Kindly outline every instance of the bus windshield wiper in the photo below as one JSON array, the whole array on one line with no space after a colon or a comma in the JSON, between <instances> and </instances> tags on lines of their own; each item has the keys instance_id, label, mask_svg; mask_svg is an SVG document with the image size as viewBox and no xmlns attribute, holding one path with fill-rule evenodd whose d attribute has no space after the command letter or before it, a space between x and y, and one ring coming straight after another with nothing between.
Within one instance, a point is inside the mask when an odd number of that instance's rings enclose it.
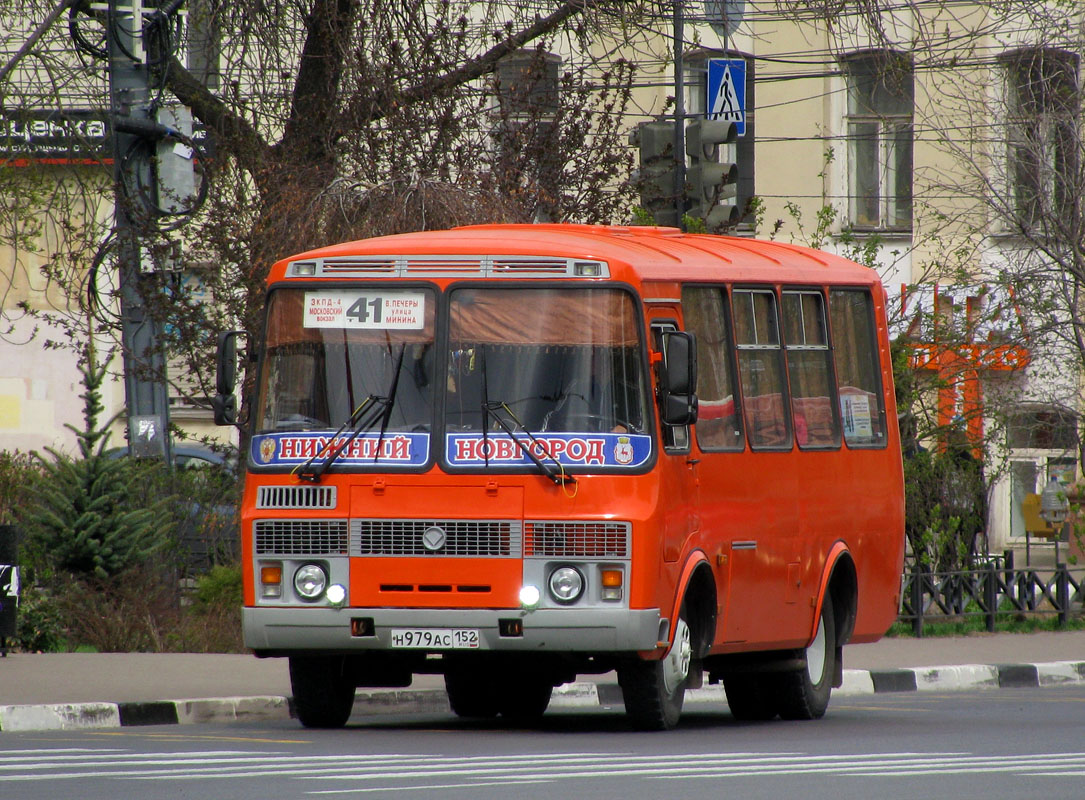
<instances>
[{"instance_id":1,"label":"bus windshield wiper","mask_svg":"<svg viewBox=\"0 0 1085 800\"><path fill-rule=\"evenodd\" d=\"M489 467L489 454L486 445L490 417L507 433L523 454L527 456L545 476L557 485L576 484L576 479L566 473L564 467L515 415L504 401L489 401L485 346L481 347L482 396L482 429L486 466ZM503 411L531 442L532 447L526 446L506 419L498 411ZM553 462L553 466L546 463L533 452L533 447L537 447Z\"/></svg>"},{"instance_id":2,"label":"bus windshield wiper","mask_svg":"<svg viewBox=\"0 0 1085 800\"><path fill-rule=\"evenodd\" d=\"M487 402L482 405L484 421L488 422L491 417L515 443L521 452L537 466L541 473L557 485L576 484L576 479L571 475L567 474L561 462L552 455L547 447L537 439L515 415L504 401ZM516 431L503 416L500 412L507 416L530 442L530 446L526 445L521 438L517 436ZM554 464L549 464L538 457L534 451L535 446ZM488 467L488 448L484 448L487 458ZM486 436L486 425L482 433Z\"/></svg>"},{"instance_id":3,"label":"bus windshield wiper","mask_svg":"<svg viewBox=\"0 0 1085 800\"><path fill-rule=\"evenodd\" d=\"M293 470L299 479L314 483L319 482L322 475L361 434L369 431L380 420L380 430L374 460L379 460L380 450L394 404L406 345L403 343L400 349L391 383L385 396L369 394L354 410L343 424L321 449L306 462ZM349 427L352 431L344 440L336 444L337 440ZM316 463L322 456L323 460Z\"/></svg>"}]
</instances>

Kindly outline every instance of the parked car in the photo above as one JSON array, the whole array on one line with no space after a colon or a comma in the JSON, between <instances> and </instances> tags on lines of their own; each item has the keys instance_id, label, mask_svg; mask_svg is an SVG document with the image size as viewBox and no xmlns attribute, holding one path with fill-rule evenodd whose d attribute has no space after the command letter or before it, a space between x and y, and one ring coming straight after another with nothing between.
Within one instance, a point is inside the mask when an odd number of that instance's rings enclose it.
<instances>
[{"instance_id":1,"label":"parked car","mask_svg":"<svg viewBox=\"0 0 1085 800\"><path fill-rule=\"evenodd\" d=\"M167 487L156 487L156 491L163 489L182 498L174 507L177 517L176 543L184 554L183 563L188 572L202 572L214 564L235 559L238 555L237 526L237 460L230 455L203 445L179 441L172 446L172 462L175 468ZM108 449L105 454L108 458L128 458L127 447Z\"/></svg>"},{"instance_id":2,"label":"parked car","mask_svg":"<svg viewBox=\"0 0 1085 800\"><path fill-rule=\"evenodd\" d=\"M176 442L172 444L172 461L175 467L187 469L214 466L224 467L232 473L236 473L236 458L230 457L219 451L205 445L183 442ZM128 456L128 447L115 447L106 451L105 455L110 458L119 458Z\"/></svg>"}]
</instances>

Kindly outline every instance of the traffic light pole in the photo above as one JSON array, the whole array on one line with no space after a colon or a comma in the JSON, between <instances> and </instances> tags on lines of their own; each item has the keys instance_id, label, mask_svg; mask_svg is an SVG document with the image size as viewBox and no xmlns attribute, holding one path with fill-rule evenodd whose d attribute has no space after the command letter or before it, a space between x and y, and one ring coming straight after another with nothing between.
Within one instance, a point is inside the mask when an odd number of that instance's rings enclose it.
<instances>
[{"instance_id":1,"label":"traffic light pole","mask_svg":"<svg viewBox=\"0 0 1085 800\"><path fill-rule=\"evenodd\" d=\"M129 453L134 456L162 458L170 464L169 413L165 377L165 361L159 339L158 325L147 312L143 291L154 277L142 269L140 236L131 204L138 202L139 187L151 187L153 181L152 166L146 159L128 157L139 144L139 135L119 130L118 120L150 121L150 72L142 38L144 20L141 0L109 0L106 25L109 60L109 80L113 137L114 179L116 188L114 234L116 239L122 324L122 342Z\"/></svg>"},{"instance_id":2,"label":"traffic light pole","mask_svg":"<svg viewBox=\"0 0 1085 800\"><path fill-rule=\"evenodd\" d=\"M674 174L674 191L676 214L679 226L684 228L683 222L686 175L684 138L685 116L684 94L685 90L684 69L684 35L683 0L674 0L673 13L673 52L675 99L674 154L675 165Z\"/></svg>"}]
</instances>

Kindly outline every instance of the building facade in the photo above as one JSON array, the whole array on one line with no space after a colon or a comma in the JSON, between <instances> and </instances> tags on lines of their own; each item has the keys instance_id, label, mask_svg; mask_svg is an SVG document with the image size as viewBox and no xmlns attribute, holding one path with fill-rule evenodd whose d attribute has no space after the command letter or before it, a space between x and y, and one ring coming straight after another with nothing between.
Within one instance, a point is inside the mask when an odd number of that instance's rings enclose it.
<instances>
[{"instance_id":1,"label":"building facade","mask_svg":"<svg viewBox=\"0 0 1085 800\"><path fill-rule=\"evenodd\" d=\"M898 311L894 333L912 348L911 366L932 377L924 447L942 448L955 432L965 436L973 453L983 457L988 491L987 529L979 545L994 553L1025 543L1026 519L1021 503L1054 479L1066 487L1081 478L1079 428L1081 343L1075 325L1083 227L1076 199L1082 195L1081 70L1085 9L1054 2L896 4L836 4L830 16L824 3L705 3L705 10L740 9L742 19L726 38L691 6L685 29L686 108L695 116L712 110L711 79L704 65L712 58L745 59L748 129L721 159L738 159L744 197L757 197L756 213L747 213L737 231L834 250L877 267ZM660 87L645 105L661 115L670 87Z\"/></svg>"},{"instance_id":2,"label":"building facade","mask_svg":"<svg viewBox=\"0 0 1085 800\"><path fill-rule=\"evenodd\" d=\"M720 156L738 164L739 233L815 245L876 265L899 311L894 330L913 346L912 364L935 377L926 447L941 447L938 431L957 426L983 455L990 489L986 547L994 553L1021 542L1026 529L1021 503L1053 477L1070 484L1081 478L1079 425L1081 353L1075 299L1085 280L1082 219L1081 63L1085 9L1064 2L876 4L805 2L689 2L615 24L611 36L544 40L542 61L521 55L497 71L497 83L516 84L524 64L542 64L544 83L530 86L527 97L552 106L565 69L627 60L636 66L628 126L652 119L673 119L676 96L687 120L738 113L744 132ZM23 225L39 242L30 249L1 251L8 288L1 299L8 322L0 341L0 448L27 449L73 441L64 424L78 423L80 406L75 355L40 344L51 335L30 311L72 311L50 274L71 247L72 229L34 225L9 209L5 225ZM94 111L103 107L107 82L102 66L59 51L52 56L79 77L60 81L24 63L4 83L4 107L32 112L5 119L2 181L29 175L27 163L74 156L86 160L84 177L64 164L66 181L103 173L94 152L72 153L71 144L93 146ZM14 13L5 18L0 58L6 62L34 30L31 18ZM209 415L173 393L173 417L197 434L211 431ZM79 210L89 235L106 236L112 209L107 201L99 208ZM216 50L203 44L194 52L201 69L217 85ZM518 148L506 125L495 138L495 150L512 160ZM115 384L106 400L111 409L123 406L123 391ZM48 118L58 99L70 113L63 123ZM60 157L48 150L61 147L75 125L80 132ZM549 167L536 179L557 186L561 178ZM515 125L522 109L514 103L509 117Z\"/></svg>"}]
</instances>

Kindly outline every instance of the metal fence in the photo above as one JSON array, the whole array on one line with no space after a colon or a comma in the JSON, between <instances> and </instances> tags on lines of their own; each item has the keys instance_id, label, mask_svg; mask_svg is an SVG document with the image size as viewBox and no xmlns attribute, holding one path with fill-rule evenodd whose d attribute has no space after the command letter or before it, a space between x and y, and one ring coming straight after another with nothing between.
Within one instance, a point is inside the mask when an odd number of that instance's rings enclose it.
<instances>
[{"instance_id":1,"label":"metal fence","mask_svg":"<svg viewBox=\"0 0 1085 800\"><path fill-rule=\"evenodd\" d=\"M988 631L994 631L998 615L1057 615L1059 624L1066 624L1071 614L1085 612L1085 567L1072 570L1062 563L1048 568L1013 569L1012 561L1005 565L999 559L976 569L952 571L932 571L923 565L910 565L904 573L899 621L911 625L914 635L922 636L924 623L982 617Z\"/></svg>"}]
</instances>

